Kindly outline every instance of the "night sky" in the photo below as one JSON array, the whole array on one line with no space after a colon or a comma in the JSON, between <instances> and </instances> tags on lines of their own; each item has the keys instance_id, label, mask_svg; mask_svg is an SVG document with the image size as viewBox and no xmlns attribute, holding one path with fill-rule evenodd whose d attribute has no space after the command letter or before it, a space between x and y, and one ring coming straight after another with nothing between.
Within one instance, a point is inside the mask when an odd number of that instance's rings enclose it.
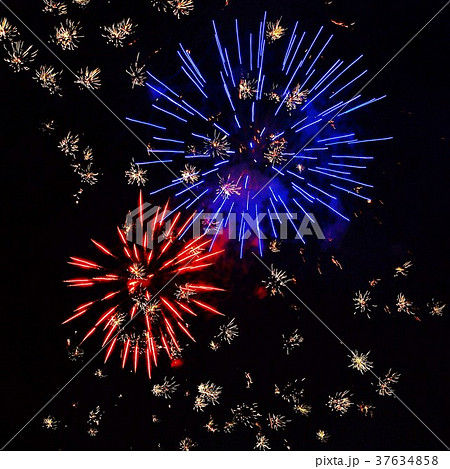
<instances>
[{"instance_id":1,"label":"night sky","mask_svg":"<svg viewBox=\"0 0 450 469\"><path fill-rule=\"evenodd\" d=\"M197 342L186 347L180 368L163 358L150 382L143 368L137 374L121 369L117 351L105 367L102 353L6 447L11 450L177 450L181 439L190 436L200 450L251 450L258 428L238 427L231 433L223 433L223 426L238 403L258 403L262 432L269 438L272 449L317 450L441 450L445 448L396 398L377 395L375 378L348 368L348 351L286 290L283 296L267 297L262 286L268 272L250 253L239 261L236 245L229 244L227 254L216 263L212 276L227 292L217 296L217 306L240 326L238 339L214 352L207 345L227 319L213 317L191 323ZM369 353L378 376L391 369L402 374L394 391L441 439L448 443L449 382L448 309L440 316L431 316L426 305L432 298L449 304L448 245L449 104L448 69L450 10L445 10L368 86L367 95L389 97L355 117L356 125L377 136L391 135L395 139L369 148L376 157L365 177L374 184L372 204L355 201L351 211L361 213L329 240L307 244L303 261L296 242L284 242L280 253L266 253L263 259L297 278L291 289L352 349ZM113 246L117 242L116 227L137 204L138 187L128 185L124 174L132 159L145 160L146 150L90 93L77 87L67 70L62 76L63 97L52 96L31 78L37 65L49 63L61 68L59 62L0 4L0 14L20 29L22 39L40 50L29 72L14 73L2 59L0 66L1 96L0 152L3 196L2 291L0 326L2 446L100 349L101 339L95 337L83 344L84 360L73 362L68 359L67 339L77 342L91 326L89 320L60 325L81 302L79 290L67 288L63 280L79 274L68 262L70 256L100 258L89 240L93 238ZM152 7L149 0L118 1L93 0L84 11L70 3L68 17L82 22L84 37L75 51L63 51L49 44L72 70L87 65L101 68L102 87L97 93L119 117L142 115L151 100L145 87L132 88L125 70L139 51L148 68L162 77L172 76L178 42L200 53L213 54L212 18L219 24L232 26L235 18L254 31L266 10L272 20L281 17L290 27L298 19L309 32L322 25L334 36L333 53L347 59L363 53L371 77L444 5L444 1L251 1L195 0L195 11L179 20ZM80 184L67 159L58 149L58 141L70 131L79 134L83 145L92 146L100 175L98 184L85 189L77 205L73 196ZM7 4L45 42L63 18L42 13L43 2L8 0ZM119 49L105 43L99 28L128 17L139 25L132 44ZM303 378L304 400L313 407L308 418L294 413L290 405L274 393L274 388ZM327 407L328 396L349 389L356 405L363 402L375 405L373 417L365 417L355 406L342 418ZM224 388L219 404L196 413L192 408L197 385L208 380ZM372 294L378 307L368 319L364 314L353 315L353 292L367 290L373 278L382 279ZM152 385L173 376L180 387L170 400L152 396ZM288 356L282 347L282 337L298 328L305 341ZM402 291L417 307L416 317L396 312L395 299ZM267 413L281 413L291 420L285 431L276 432L267 427ZM88 436L88 413L98 405L104 413L95 437ZM414 264L407 277L393 278L394 269L409 260ZM55 432L42 428L42 420L50 414L60 422ZM163 167L151 168L150 182L168 178ZM211 434L204 427L211 415L222 431ZM315 439L317 429L325 429L331 436L326 445ZM51 118L57 126L53 134L45 134L40 127ZM146 129L132 127L144 141L147 137ZM245 373L249 372L254 383L246 389ZM337 26L331 20L355 24L348 28ZM331 262L332 255L342 264L342 271ZM100 367L107 378L93 376ZM382 310L389 303L392 315ZM153 414L162 421L152 424Z\"/></svg>"}]
</instances>

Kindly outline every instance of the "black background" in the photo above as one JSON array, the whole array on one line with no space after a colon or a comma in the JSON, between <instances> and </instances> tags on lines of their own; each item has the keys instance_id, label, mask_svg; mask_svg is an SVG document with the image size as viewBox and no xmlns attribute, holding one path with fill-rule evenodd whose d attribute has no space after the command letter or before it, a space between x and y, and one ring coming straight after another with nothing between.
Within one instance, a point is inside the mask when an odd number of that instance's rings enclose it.
<instances>
[{"instance_id":1,"label":"black background","mask_svg":"<svg viewBox=\"0 0 450 469\"><path fill-rule=\"evenodd\" d=\"M438 440L395 399L376 396L372 377L348 369L347 350L305 310L293 311L291 296L258 299L258 287L268 272L250 257L238 266L231 258L216 265L228 290L218 305L240 325L240 337L231 345L213 353L206 345L224 321L217 319L196 323L197 345L187 347L183 367L172 370L167 362L160 365L151 384L143 371L137 375L121 371L116 355L104 370L108 377L100 380L92 373L104 363L101 355L10 443L7 449L175 449L185 435L197 441L199 449L252 449L256 430L240 429L231 434L207 433L203 427L211 413L222 426L236 404L257 402L263 417L261 423L273 449L285 449L284 437L292 449L444 450ZM378 375L391 368L403 374L395 391L439 437L448 442L448 317L431 317L424 306L433 297L448 303L448 202L449 147L448 36L449 11L442 12L368 87L371 96L388 95L388 99L365 115L378 135L394 135L394 142L379 147L370 177L375 183L374 200L383 200L366 209L337 243L321 252L307 250L308 262L303 264L295 248L264 258L296 276L295 292L352 348L370 352ZM69 256L94 254L89 242L90 237L111 243L126 211L136 205L137 188L128 186L123 176L131 158L144 155L141 145L89 93L79 90L65 70L63 98L53 97L31 80L31 72L14 74L5 62L1 67L1 151L3 201L2 290L0 327L2 443L6 443L82 365L67 359L66 339L73 336L78 324L60 325L78 303L77 293L61 283L75 272L66 263ZM363 52L370 73L375 74L443 5L435 1L335 1L249 1L197 1L193 14L179 21L169 14L158 13L147 1L93 1L85 11L71 4L69 18L80 18L85 36L76 52L55 50L73 70L86 65L101 67L103 85L98 94L120 117L136 114L148 104L145 89L132 90L125 69L138 52L164 76L180 40L199 51L210 36L210 19L231 23L236 16L253 26L267 9L272 20L281 16L288 24L299 18L309 30L323 24L335 34L336 48L346 54ZM99 184L86 191L77 206L72 197L78 185L65 157L57 150L57 141L69 130L80 134L84 143L93 146L102 174ZM41 13L42 3L10 0L6 3L45 41L60 19ZM305 400L314 407L309 418L298 417L273 393L274 385L305 377ZM138 24L137 42L120 50L106 44L98 28L129 16ZM371 402L376 408L372 419L354 410L339 418L325 406L328 396L349 388L357 401ZM363 315L353 316L352 292L366 288L372 277L381 277L378 308L370 320ZM224 387L220 405L198 414L191 409L197 385L209 380ZM401 290L421 308L420 322L401 314L387 315L382 305L392 303ZM164 376L174 376L181 385L171 402L152 397L152 383L161 382ZM301 348L287 358L281 347L281 336L297 328L306 339ZM269 431L265 420L269 411L285 413L293 421L284 434ZM41 49L36 64L58 62L0 5L1 10L21 31L23 39ZM87 413L98 404L105 412L96 438L87 436ZM410 259L415 263L408 278L393 279L393 268ZM38 127L46 118L54 118L58 126L53 136L44 136ZM61 422L55 433L42 428L42 417L52 414ZM313 436L320 427L332 434L326 446ZM93 356L100 342L94 339L84 347L87 358ZM330 19L356 23L353 30L332 25ZM329 260L334 254L345 267L341 273ZM246 390L244 374L250 371L254 384ZM162 422L151 424L152 414L158 415ZM319 256L323 275L315 268Z\"/></svg>"}]
</instances>

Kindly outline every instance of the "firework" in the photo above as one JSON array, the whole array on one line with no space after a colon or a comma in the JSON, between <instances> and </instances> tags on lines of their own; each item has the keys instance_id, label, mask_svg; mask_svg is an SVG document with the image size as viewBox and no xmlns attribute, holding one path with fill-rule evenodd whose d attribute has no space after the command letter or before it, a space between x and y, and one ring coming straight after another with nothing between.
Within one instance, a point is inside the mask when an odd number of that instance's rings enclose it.
<instances>
[{"instance_id":1,"label":"firework","mask_svg":"<svg viewBox=\"0 0 450 469\"><path fill-rule=\"evenodd\" d=\"M96 408L90 411L88 415L88 419L87 423L91 426L99 426L101 420L104 413L101 409L100 406L96 406Z\"/></svg>"},{"instance_id":2,"label":"firework","mask_svg":"<svg viewBox=\"0 0 450 469\"><path fill-rule=\"evenodd\" d=\"M159 12L160 11L166 12L167 10L168 4L168 0L150 0L153 7L157 8Z\"/></svg>"},{"instance_id":3,"label":"firework","mask_svg":"<svg viewBox=\"0 0 450 469\"><path fill-rule=\"evenodd\" d=\"M50 94L57 94L61 95L59 92L61 91L60 82L62 71L56 72L52 66L42 65L39 69L35 71L35 76L32 78L39 82L42 87L49 90Z\"/></svg>"},{"instance_id":4,"label":"firework","mask_svg":"<svg viewBox=\"0 0 450 469\"><path fill-rule=\"evenodd\" d=\"M69 131L67 135L59 142L58 148L66 155L71 156L73 157L78 150L79 137L78 135L74 135Z\"/></svg>"},{"instance_id":5,"label":"firework","mask_svg":"<svg viewBox=\"0 0 450 469\"><path fill-rule=\"evenodd\" d=\"M45 133L52 134L55 130L56 129L55 122L54 120L47 120L49 121L42 122L40 129L41 130Z\"/></svg>"},{"instance_id":6,"label":"firework","mask_svg":"<svg viewBox=\"0 0 450 469\"><path fill-rule=\"evenodd\" d=\"M429 309L429 313L434 316L441 316L443 315L443 311L446 306L447 305L433 299L426 305Z\"/></svg>"},{"instance_id":7,"label":"firework","mask_svg":"<svg viewBox=\"0 0 450 469\"><path fill-rule=\"evenodd\" d=\"M65 323L79 317L94 308L101 307L99 319L84 337L83 342L98 329L106 330L103 346L108 347L105 361L109 358L117 342L122 343L122 367L125 367L129 355L131 354L135 373L141 355L145 356L148 374L150 378L152 365L157 365L158 349L164 349L170 360L174 358L173 350L182 351L175 330L185 334L189 339L194 340L186 318L199 315L195 310L201 311L214 315L223 315L204 300L200 295L210 295L223 289L193 279L210 266L214 260L222 251L203 252L211 246L211 239L205 240L203 235L185 243L180 240L194 218L190 216L181 227L181 212L169 213L167 203L165 208L154 207L154 214L144 234L142 193L138 210L139 216L133 229L133 220L131 215L127 218L128 232L117 228L122 250L115 254L97 241L92 241L97 249L106 256L105 267L92 261L72 256L70 263L84 270L93 271L92 276L65 281L69 286L82 287L103 286L107 293L98 300L94 300L79 306ZM175 277L179 280L188 275L190 279L189 289L197 294L194 298L176 298L177 286L171 282ZM102 305L108 303L114 305L105 311ZM164 221L169 224L167 228L162 225ZM136 233L135 243L130 241ZM166 219L171 215L171 223Z\"/></svg>"},{"instance_id":8,"label":"firework","mask_svg":"<svg viewBox=\"0 0 450 469\"><path fill-rule=\"evenodd\" d=\"M55 34L54 41L64 50L73 50L78 47L78 43L80 38L85 37L80 34L82 29L79 22L75 22L69 19L65 19L65 23L60 23L59 27L55 27Z\"/></svg>"},{"instance_id":9,"label":"firework","mask_svg":"<svg viewBox=\"0 0 450 469\"><path fill-rule=\"evenodd\" d=\"M237 337L239 336L239 329L237 324L235 324L235 320L233 317L228 323L220 326L219 329L219 333L217 337L221 342L225 342L229 344Z\"/></svg>"},{"instance_id":10,"label":"firework","mask_svg":"<svg viewBox=\"0 0 450 469\"><path fill-rule=\"evenodd\" d=\"M179 19L184 15L189 15L190 13L194 8L194 1L192 0L168 0L167 3L173 14Z\"/></svg>"},{"instance_id":11,"label":"firework","mask_svg":"<svg viewBox=\"0 0 450 469\"><path fill-rule=\"evenodd\" d=\"M140 53L138 53L135 62L130 65L126 72L131 78L132 88L134 89L135 86L144 86L145 84L146 77L145 64L141 64L139 61Z\"/></svg>"},{"instance_id":12,"label":"firework","mask_svg":"<svg viewBox=\"0 0 450 469\"><path fill-rule=\"evenodd\" d=\"M256 443L254 449L263 450L261 451L269 450L271 449L269 445L269 440L267 437L260 433L259 432L256 436Z\"/></svg>"},{"instance_id":13,"label":"firework","mask_svg":"<svg viewBox=\"0 0 450 469\"><path fill-rule=\"evenodd\" d=\"M406 277L408 274L409 268L413 265L411 261L407 261L401 266L395 268L394 278L395 277L402 276Z\"/></svg>"},{"instance_id":14,"label":"firework","mask_svg":"<svg viewBox=\"0 0 450 469\"><path fill-rule=\"evenodd\" d=\"M269 43L271 43L283 37L287 29L282 26L281 25L281 18L274 22L269 22L267 23L266 32L266 37Z\"/></svg>"},{"instance_id":15,"label":"firework","mask_svg":"<svg viewBox=\"0 0 450 469\"><path fill-rule=\"evenodd\" d=\"M189 451L196 447L197 445L190 437L186 437L182 439L179 444L179 449L183 451Z\"/></svg>"},{"instance_id":16,"label":"firework","mask_svg":"<svg viewBox=\"0 0 450 469\"><path fill-rule=\"evenodd\" d=\"M55 15L59 15L59 16L67 14L67 5L63 2L61 2L53 0L42 0L44 1L44 5L43 12L47 13L51 13Z\"/></svg>"},{"instance_id":17,"label":"firework","mask_svg":"<svg viewBox=\"0 0 450 469\"><path fill-rule=\"evenodd\" d=\"M375 407L369 404L366 404L362 402L361 404L358 404L358 410L364 414L364 416L368 416L373 417L373 411L375 408Z\"/></svg>"},{"instance_id":18,"label":"firework","mask_svg":"<svg viewBox=\"0 0 450 469\"><path fill-rule=\"evenodd\" d=\"M55 419L56 418L50 415L49 416L44 418L43 421L43 427L50 430L56 430L58 427L59 421Z\"/></svg>"},{"instance_id":19,"label":"firework","mask_svg":"<svg viewBox=\"0 0 450 469\"><path fill-rule=\"evenodd\" d=\"M97 436L98 432L98 429L94 427L90 427L87 431L87 432L90 437L94 437Z\"/></svg>"},{"instance_id":20,"label":"firework","mask_svg":"<svg viewBox=\"0 0 450 469\"><path fill-rule=\"evenodd\" d=\"M68 349L68 354L69 360L74 361L78 361L83 359L84 355L84 351L81 347L77 346L73 347Z\"/></svg>"},{"instance_id":21,"label":"firework","mask_svg":"<svg viewBox=\"0 0 450 469\"><path fill-rule=\"evenodd\" d=\"M326 430L320 429L316 432L316 438L322 443L326 443L330 437L330 435Z\"/></svg>"},{"instance_id":22,"label":"firework","mask_svg":"<svg viewBox=\"0 0 450 469\"><path fill-rule=\"evenodd\" d=\"M99 89L101 85L101 81L99 76L101 71L99 67L89 71L89 67L85 68L81 68L78 73L77 78L74 83L80 85L80 89L84 88L92 90Z\"/></svg>"},{"instance_id":23,"label":"firework","mask_svg":"<svg viewBox=\"0 0 450 469\"><path fill-rule=\"evenodd\" d=\"M29 64L34 61L38 51L37 50L33 50L33 46L26 47L23 41L18 41L10 43L10 47L4 46L8 54L8 57L4 59L10 66L16 72L26 71L30 69Z\"/></svg>"},{"instance_id":24,"label":"firework","mask_svg":"<svg viewBox=\"0 0 450 469\"><path fill-rule=\"evenodd\" d=\"M94 372L94 376L98 377L98 378L102 379L107 377L107 374L106 376L100 368L98 369Z\"/></svg>"},{"instance_id":25,"label":"firework","mask_svg":"<svg viewBox=\"0 0 450 469\"><path fill-rule=\"evenodd\" d=\"M175 382L174 378L169 379L165 378L162 384L155 384L153 387L152 392L154 396L159 397L163 397L166 399L170 399L180 385Z\"/></svg>"},{"instance_id":26,"label":"firework","mask_svg":"<svg viewBox=\"0 0 450 469\"><path fill-rule=\"evenodd\" d=\"M314 36L301 32L297 21L290 36L285 34L286 28L278 21L267 25L265 15L257 34L243 32L235 20L230 43L222 42L217 25L213 22L213 40L217 46L216 58L210 57L203 68L190 49L180 45L178 52L183 83L176 78L168 84L148 71L147 85L151 91L152 101L150 122L128 118L139 124L146 124L152 128L152 152L167 154L177 174L186 163L195 163L198 178L192 186L196 204L223 213L234 210L253 217L264 216L263 226L258 226L258 246L262 253L261 230L271 230L273 237L279 240L283 215L298 212L307 215L320 207L328 218L350 220L343 207L357 200L371 201L363 192L373 186L363 181L362 174L373 157L364 155L366 144L392 139L388 137L373 138L369 135L358 135L350 130L353 124L350 119L356 110L380 101L384 96L368 99L353 94L357 81L368 71L359 69L361 56L348 63L341 60L331 61L324 53L332 37L325 38L323 26ZM238 227L241 258L247 235L249 222L243 215ZM182 177L154 189L154 193L185 183ZM298 239L304 239L291 216L287 224L294 228ZM227 192L221 187L227 180L238 186ZM270 43L274 39L286 52L279 54ZM156 6L166 10L167 2L152 2Z\"/></svg>"},{"instance_id":27,"label":"firework","mask_svg":"<svg viewBox=\"0 0 450 469\"><path fill-rule=\"evenodd\" d=\"M261 415L258 411L258 406L256 402L250 405L244 404L237 405L235 409L230 409L233 415L233 419L236 424L241 424L248 427L253 427L257 423L258 419Z\"/></svg>"},{"instance_id":28,"label":"firework","mask_svg":"<svg viewBox=\"0 0 450 469\"><path fill-rule=\"evenodd\" d=\"M219 175L219 186L216 191L218 195L222 196L223 199L227 199L234 195L239 195L241 190L241 186L239 186L239 181L232 181L230 173L227 178L228 179L224 179Z\"/></svg>"},{"instance_id":29,"label":"firework","mask_svg":"<svg viewBox=\"0 0 450 469\"><path fill-rule=\"evenodd\" d=\"M411 301L407 300L404 294L400 293L397 297L397 302L396 304L398 313L399 312L405 312L409 315L414 315L414 313L411 308L413 303Z\"/></svg>"},{"instance_id":30,"label":"firework","mask_svg":"<svg viewBox=\"0 0 450 469\"><path fill-rule=\"evenodd\" d=\"M287 423L291 422L285 416L278 414L272 414L268 413L268 419L269 425L271 429L276 431L285 429L287 424Z\"/></svg>"},{"instance_id":31,"label":"firework","mask_svg":"<svg viewBox=\"0 0 450 469\"><path fill-rule=\"evenodd\" d=\"M377 386L378 390L378 394L382 396L390 396L394 394L394 390L392 386L398 382L401 375L399 373L389 370L384 377L379 379Z\"/></svg>"},{"instance_id":32,"label":"firework","mask_svg":"<svg viewBox=\"0 0 450 469\"><path fill-rule=\"evenodd\" d=\"M304 416L308 416L312 409L313 408L309 405L305 403L301 403L299 404L295 404L294 407L294 412L298 413Z\"/></svg>"},{"instance_id":33,"label":"firework","mask_svg":"<svg viewBox=\"0 0 450 469\"><path fill-rule=\"evenodd\" d=\"M256 79L249 80L245 79L242 78L239 83L238 94L239 99L252 99L255 95L257 91L256 85L257 83Z\"/></svg>"},{"instance_id":34,"label":"firework","mask_svg":"<svg viewBox=\"0 0 450 469\"><path fill-rule=\"evenodd\" d=\"M89 4L91 0L73 0L73 4L74 3L81 7L85 7Z\"/></svg>"},{"instance_id":35,"label":"firework","mask_svg":"<svg viewBox=\"0 0 450 469\"><path fill-rule=\"evenodd\" d=\"M367 317L371 318L370 317L369 313L371 309L376 307L376 305L371 304L371 299L369 290L363 293L362 294L359 290L358 292L354 294L357 295L353 298L355 310L354 313L355 314L359 312L362 313L366 313Z\"/></svg>"},{"instance_id":36,"label":"firework","mask_svg":"<svg viewBox=\"0 0 450 469\"><path fill-rule=\"evenodd\" d=\"M265 288L269 291L270 295L273 296L279 294L283 296L284 295L282 289L286 287L288 283L295 280L292 278L288 278L287 273L279 269L274 268L271 264L271 270L269 278L262 283L265 284Z\"/></svg>"},{"instance_id":37,"label":"firework","mask_svg":"<svg viewBox=\"0 0 450 469\"><path fill-rule=\"evenodd\" d=\"M125 170L125 175L128 179L128 184L136 184L139 186L143 186L148 182L147 175L147 170L142 169L139 165L136 165L133 160L130 164L130 169L126 171Z\"/></svg>"},{"instance_id":38,"label":"firework","mask_svg":"<svg viewBox=\"0 0 450 469\"><path fill-rule=\"evenodd\" d=\"M125 39L129 36L134 33L135 29L138 26L133 24L130 18L128 18L116 23L109 26L103 26L102 28L105 33L101 35L106 38L108 43L112 43L116 47L123 47Z\"/></svg>"},{"instance_id":39,"label":"firework","mask_svg":"<svg viewBox=\"0 0 450 469\"><path fill-rule=\"evenodd\" d=\"M186 164L184 168L180 171L181 175L181 178L185 184L192 184L196 183L199 179L200 177L196 167L192 165Z\"/></svg>"},{"instance_id":40,"label":"firework","mask_svg":"<svg viewBox=\"0 0 450 469\"><path fill-rule=\"evenodd\" d=\"M222 392L222 387L216 385L208 381L207 383L201 383L198 387L198 392L208 403L212 403L214 405L218 403L219 396Z\"/></svg>"},{"instance_id":41,"label":"firework","mask_svg":"<svg viewBox=\"0 0 450 469\"><path fill-rule=\"evenodd\" d=\"M290 352L291 352L297 347L299 347L304 340L304 338L299 334L297 329L290 334L290 335L286 337L282 334L283 342L283 348L286 352L288 356Z\"/></svg>"},{"instance_id":42,"label":"firework","mask_svg":"<svg viewBox=\"0 0 450 469\"><path fill-rule=\"evenodd\" d=\"M218 426L214 421L212 417L210 416L209 420L204 426L204 428L206 428L208 432L215 433L220 431Z\"/></svg>"},{"instance_id":43,"label":"firework","mask_svg":"<svg viewBox=\"0 0 450 469\"><path fill-rule=\"evenodd\" d=\"M281 250L281 242L278 240L275 239L270 241L268 246L270 251L274 253L279 253Z\"/></svg>"},{"instance_id":44,"label":"firework","mask_svg":"<svg viewBox=\"0 0 450 469\"><path fill-rule=\"evenodd\" d=\"M373 362L368 361L368 356L370 353L370 351L365 354L364 353L358 354L358 351L352 352L352 355L350 356L351 360L349 367L353 368L359 371L363 374L367 371L373 368Z\"/></svg>"},{"instance_id":45,"label":"firework","mask_svg":"<svg viewBox=\"0 0 450 469\"><path fill-rule=\"evenodd\" d=\"M350 399L351 396L350 391L346 390L346 391L339 392L333 397L329 395L329 400L327 406L331 408L333 411L338 412L340 416L344 415L353 404Z\"/></svg>"},{"instance_id":46,"label":"firework","mask_svg":"<svg viewBox=\"0 0 450 469\"><path fill-rule=\"evenodd\" d=\"M0 19L0 42L1 42L6 39L6 40L10 40L12 39L19 34L18 30L15 26L11 25L6 17L4 17Z\"/></svg>"},{"instance_id":47,"label":"firework","mask_svg":"<svg viewBox=\"0 0 450 469\"><path fill-rule=\"evenodd\" d=\"M97 177L99 173L94 172L91 164L88 164L86 168L82 168L77 171L77 173L80 177L81 178L81 182L84 183L91 185L95 185L98 181Z\"/></svg>"},{"instance_id":48,"label":"firework","mask_svg":"<svg viewBox=\"0 0 450 469\"><path fill-rule=\"evenodd\" d=\"M289 381L282 389L277 385L275 385L275 395L279 395L282 399L289 403L298 404L303 396L305 390L300 385L297 378L293 381ZM304 379L301 380L304 381Z\"/></svg>"}]
</instances>

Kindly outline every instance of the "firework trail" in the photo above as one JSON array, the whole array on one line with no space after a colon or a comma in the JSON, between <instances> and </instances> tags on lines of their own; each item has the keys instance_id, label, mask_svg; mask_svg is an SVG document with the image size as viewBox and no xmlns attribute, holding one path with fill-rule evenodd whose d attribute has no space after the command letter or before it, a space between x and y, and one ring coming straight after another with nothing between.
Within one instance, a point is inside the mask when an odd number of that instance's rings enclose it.
<instances>
[{"instance_id":1,"label":"firework trail","mask_svg":"<svg viewBox=\"0 0 450 469\"><path fill-rule=\"evenodd\" d=\"M235 237L239 240L241 257L246 239L255 233L260 254L263 250L262 240L268 236L278 240L288 227L297 238L303 241L302 230L295 222L294 212L298 212L307 224L317 222L312 212L321 209L326 219L351 221L344 209L351 197L371 202L364 192L372 187L360 175L374 157L364 155L362 149L367 143L388 140L393 137L360 137L351 129L353 112L381 100L386 96L366 99L354 94L358 81L367 73L360 67L362 55L347 63L340 59L335 61L324 58L325 51L333 37L324 37L324 28L313 34L301 31L298 22L287 28L276 22L266 22L266 13L259 25L259 33L244 33L236 19L232 28L219 32L216 23L212 24L213 46L217 51L216 58L208 56L208 65L193 51L180 44L177 53L180 63L179 82L165 82L149 71L147 83L152 102L150 114L144 121L129 117L129 121L146 125L150 133L149 153L153 158L138 164L168 163L181 175L164 186L153 188L151 195L168 189L176 191L175 197L186 201L186 208L202 206L212 210L223 229L231 225L231 217L235 215Z\"/></svg>"},{"instance_id":2,"label":"firework trail","mask_svg":"<svg viewBox=\"0 0 450 469\"><path fill-rule=\"evenodd\" d=\"M104 286L103 296L78 306L64 324L93 310L100 311L94 326L87 332L82 342L99 330L103 330L105 334L102 346L107 347L105 363L119 341L121 345L122 369L126 365L128 357L132 356L133 368L136 373L140 356L144 356L149 377L153 366L157 364L159 351L164 349L171 361L181 350L176 331L180 331L194 341L186 318L198 316L196 310L215 315L222 314L199 297L224 290L199 280L199 274L213 263L220 251L206 251L212 242L203 235L183 243L181 239L194 216L190 216L183 224L180 212L170 212L167 203L164 208L158 207L144 231L144 207L141 194L138 218L134 221L129 217L124 228L118 228L120 244L116 254L97 241L92 240L95 246L106 258L103 266L94 261L73 257L69 263L87 271L94 271L93 275L65 281L70 286L83 288ZM135 231L136 242L129 241ZM144 234L139 242L138 233Z\"/></svg>"}]
</instances>

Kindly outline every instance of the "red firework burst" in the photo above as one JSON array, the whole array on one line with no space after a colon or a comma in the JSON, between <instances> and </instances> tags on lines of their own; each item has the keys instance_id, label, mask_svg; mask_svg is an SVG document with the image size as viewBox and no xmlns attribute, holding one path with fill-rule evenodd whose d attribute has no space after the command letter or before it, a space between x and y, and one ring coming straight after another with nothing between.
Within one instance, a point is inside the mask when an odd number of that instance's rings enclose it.
<instances>
[{"instance_id":1,"label":"red firework burst","mask_svg":"<svg viewBox=\"0 0 450 469\"><path fill-rule=\"evenodd\" d=\"M224 290L199 280L200 273L212 265L215 257L222 252L209 249L212 239L205 239L205 234L184 243L180 237L195 217L195 213L181 225L181 212L171 213L171 223L167 222L168 202L162 211L159 207L144 231L143 199L141 193L137 223L143 233L142 243L129 241L128 230L133 230L133 225L117 229L120 241L118 253L113 252L99 242L92 240L97 249L106 256L105 266L79 257L71 257L69 263L85 270L95 271L94 275L66 280L69 286L78 287L108 286L107 292L100 298L83 304L74 309L74 314L63 323L67 323L93 309L102 309L95 324L86 334L81 343L101 328L105 333L102 347L107 347L105 363L109 358L117 343L121 343L122 369L126 364L131 354L135 373L141 355L145 356L148 374L150 379L152 366L157 364L159 350L164 349L171 361L181 350L176 333L177 328L195 342L185 318L197 316L196 310L202 310L208 314L223 315L207 302L198 300L198 296ZM163 237L163 243L156 242Z\"/></svg>"}]
</instances>

